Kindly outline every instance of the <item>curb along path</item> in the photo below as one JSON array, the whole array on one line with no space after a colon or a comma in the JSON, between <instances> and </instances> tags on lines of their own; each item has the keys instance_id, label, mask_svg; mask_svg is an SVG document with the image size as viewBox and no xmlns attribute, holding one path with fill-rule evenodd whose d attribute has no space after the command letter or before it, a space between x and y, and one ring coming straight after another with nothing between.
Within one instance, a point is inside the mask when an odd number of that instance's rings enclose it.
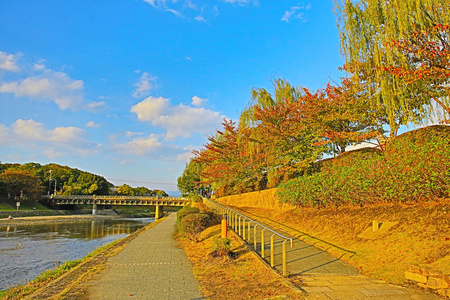
<instances>
[{"instance_id":1,"label":"curb along path","mask_svg":"<svg viewBox=\"0 0 450 300\"><path fill-rule=\"evenodd\" d=\"M106 269L92 279L89 283L89 299L175 299L186 300L203 299L198 284L192 273L192 266L183 250L177 247L177 244L173 237L175 230L176 214L171 213L168 218L145 232L131 242L115 256L109 259L106 265Z\"/></svg>"},{"instance_id":2,"label":"curb along path","mask_svg":"<svg viewBox=\"0 0 450 300\"><path fill-rule=\"evenodd\" d=\"M436 295L427 292L390 284L380 280L376 280L359 274L355 268L332 256L328 253L296 238L291 233L287 227L284 231L281 226L274 226L269 222L248 214L246 211L233 207L240 213L254 219L262 225L287 237L294 238L293 247L287 246L287 270L290 275L290 280L307 293L305 299L327 299L325 300L336 299L348 300L357 299L388 300L431 299L441 299ZM281 255L281 244L283 240L280 237L274 236L274 243L275 247L274 256L274 266L278 271L282 272ZM269 261L270 249L269 236L265 236L265 259ZM261 245L260 241L262 233L258 232L256 238L258 254L260 254ZM250 234L250 239L247 234L247 243L253 247L255 235ZM245 228L241 228L243 233Z\"/></svg>"}]
</instances>

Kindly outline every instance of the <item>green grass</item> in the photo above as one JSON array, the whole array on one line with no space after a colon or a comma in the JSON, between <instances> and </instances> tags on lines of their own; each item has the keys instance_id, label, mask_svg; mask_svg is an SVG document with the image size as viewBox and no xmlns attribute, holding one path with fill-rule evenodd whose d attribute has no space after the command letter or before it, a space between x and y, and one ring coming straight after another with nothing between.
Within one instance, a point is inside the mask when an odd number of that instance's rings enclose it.
<instances>
[{"instance_id":1,"label":"green grass","mask_svg":"<svg viewBox=\"0 0 450 300\"><path fill-rule=\"evenodd\" d=\"M53 210L48 207L38 202L31 200L24 200L19 202L22 204L20 205L19 210L35 210L44 211ZM0 211L12 211L17 210L16 203L19 201L12 199L7 199L4 198L0 200Z\"/></svg>"}]
</instances>

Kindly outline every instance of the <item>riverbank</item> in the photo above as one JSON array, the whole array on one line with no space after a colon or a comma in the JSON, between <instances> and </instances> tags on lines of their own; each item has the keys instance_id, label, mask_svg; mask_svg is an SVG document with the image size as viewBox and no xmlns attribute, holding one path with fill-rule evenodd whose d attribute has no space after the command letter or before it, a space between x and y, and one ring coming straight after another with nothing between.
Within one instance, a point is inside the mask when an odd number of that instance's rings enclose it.
<instances>
[{"instance_id":1,"label":"riverbank","mask_svg":"<svg viewBox=\"0 0 450 300\"><path fill-rule=\"evenodd\" d=\"M6 218L0 219L0 226L21 225L43 224L58 223L76 222L80 221L96 219L115 218L118 216L107 216L87 214L85 215L68 215L46 216L20 217L11 219Z\"/></svg>"},{"instance_id":2,"label":"riverbank","mask_svg":"<svg viewBox=\"0 0 450 300\"><path fill-rule=\"evenodd\" d=\"M70 299L79 298L80 293L83 294L83 286L77 284L86 280L91 276L103 268L106 261L109 257L113 256L135 238L164 219L162 219L137 230L133 233L124 238L115 241L90 253L81 260L68 262L54 270L49 270L43 273L35 279L24 285L17 286L13 287L6 291L0 292L0 299L45 299L50 298L54 299L62 296L68 293L71 293ZM78 216L67 216L72 217L76 218Z\"/></svg>"}]
</instances>

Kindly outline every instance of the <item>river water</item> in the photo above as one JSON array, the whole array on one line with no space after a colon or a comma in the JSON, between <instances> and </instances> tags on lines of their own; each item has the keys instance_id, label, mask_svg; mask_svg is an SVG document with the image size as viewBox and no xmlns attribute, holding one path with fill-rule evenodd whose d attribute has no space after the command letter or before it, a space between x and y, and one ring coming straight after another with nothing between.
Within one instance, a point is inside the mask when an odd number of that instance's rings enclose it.
<instances>
[{"instance_id":1,"label":"river water","mask_svg":"<svg viewBox=\"0 0 450 300\"><path fill-rule=\"evenodd\" d=\"M66 223L59 223L23 225L0 226L0 290L6 289L13 285L23 284L33 279L45 270L53 268L67 261L80 259L96 249L113 241L126 236L140 228L154 221L154 218L110 218L104 219L100 218Z\"/></svg>"}]
</instances>

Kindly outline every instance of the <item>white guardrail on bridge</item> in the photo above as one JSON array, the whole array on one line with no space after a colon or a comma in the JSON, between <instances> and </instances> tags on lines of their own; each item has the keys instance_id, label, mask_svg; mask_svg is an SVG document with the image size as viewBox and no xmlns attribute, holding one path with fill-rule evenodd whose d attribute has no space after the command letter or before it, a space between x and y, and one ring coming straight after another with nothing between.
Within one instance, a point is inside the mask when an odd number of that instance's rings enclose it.
<instances>
[{"instance_id":1,"label":"white guardrail on bridge","mask_svg":"<svg viewBox=\"0 0 450 300\"><path fill-rule=\"evenodd\" d=\"M290 246L293 247L293 239L282 235L275 231L242 214L228 207L222 205L210 199L203 198L206 205L220 214L225 215L229 227L245 241L250 246L253 239L253 250L258 253L257 229L260 228L260 256L265 260L265 232L269 232L273 234L270 237L270 264L273 269L275 266L274 258L275 254L274 237L277 236L283 240L281 244L282 262L282 274L287 276L286 265L287 258L286 251L286 242L290 240ZM251 238L252 234L251 228L253 226L253 238Z\"/></svg>"}]
</instances>

